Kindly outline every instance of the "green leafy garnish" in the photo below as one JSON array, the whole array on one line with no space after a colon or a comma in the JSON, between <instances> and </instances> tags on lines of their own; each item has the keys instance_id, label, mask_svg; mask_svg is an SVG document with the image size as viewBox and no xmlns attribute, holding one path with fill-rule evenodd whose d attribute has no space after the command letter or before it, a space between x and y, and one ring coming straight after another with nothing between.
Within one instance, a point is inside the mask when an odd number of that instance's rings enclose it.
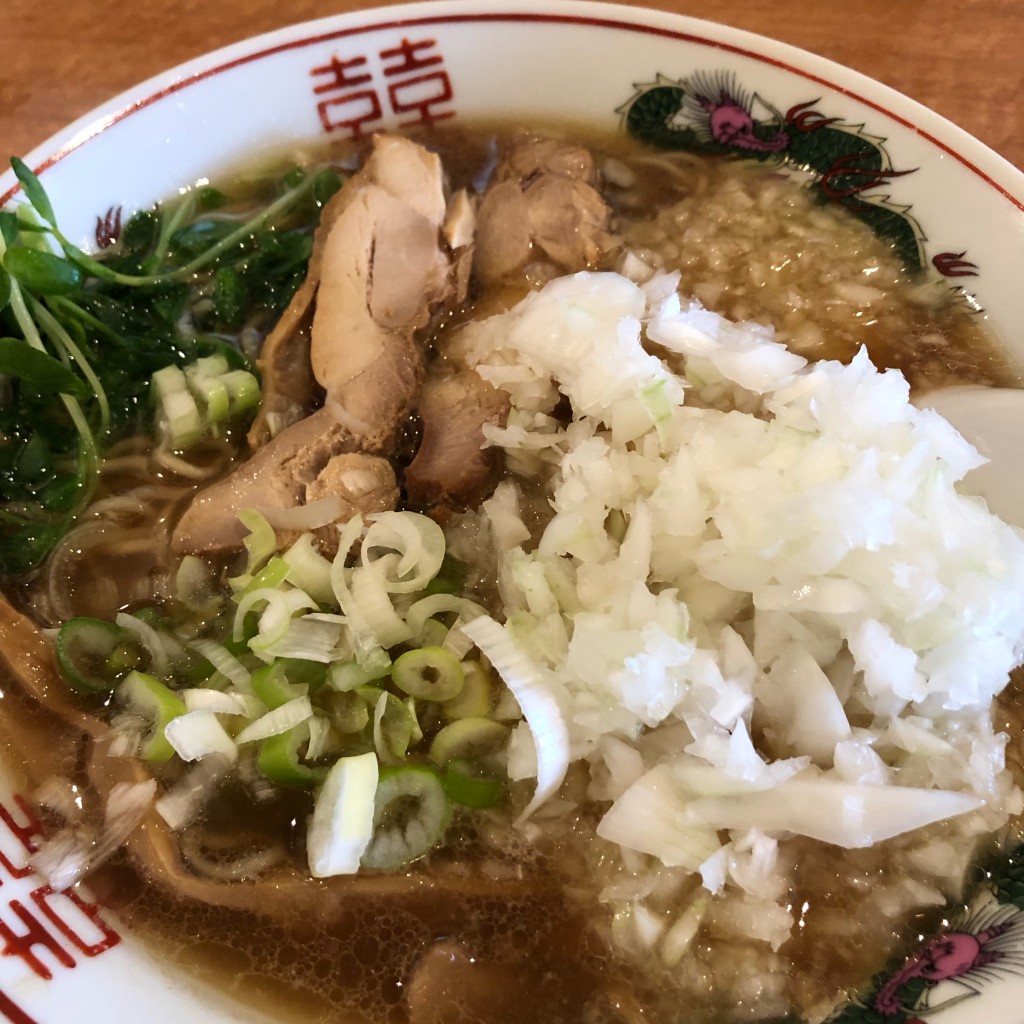
<instances>
[{"instance_id":1,"label":"green leafy garnish","mask_svg":"<svg viewBox=\"0 0 1024 1024\"><path fill-rule=\"evenodd\" d=\"M88 385L62 363L51 355L28 346L20 338L0 338L0 373L20 379L40 394L55 394L63 392L78 398L86 398L89 393Z\"/></svg>"},{"instance_id":2,"label":"green leafy garnish","mask_svg":"<svg viewBox=\"0 0 1024 1024\"><path fill-rule=\"evenodd\" d=\"M0 211L0 578L19 574L40 563L94 493L102 450L119 438L153 430L149 385L153 374L168 366L182 367L206 356L221 355L232 369L248 369L248 360L229 339L244 327L264 332L272 326L305 276L320 207L341 184L332 170L288 175L252 201L251 217L221 211L233 201L215 187L198 188L166 205L131 215L115 242L96 256L85 252L65 236L41 181L20 158L10 160L27 201L15 210Z\"/></svg>"}]
</instances>

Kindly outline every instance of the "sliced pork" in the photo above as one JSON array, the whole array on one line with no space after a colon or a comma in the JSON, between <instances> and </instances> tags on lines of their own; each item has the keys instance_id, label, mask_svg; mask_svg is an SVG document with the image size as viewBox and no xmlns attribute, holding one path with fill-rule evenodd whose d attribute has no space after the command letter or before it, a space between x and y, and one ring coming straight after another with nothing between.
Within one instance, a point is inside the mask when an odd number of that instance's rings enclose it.
<instances>
[{"instance_id":1,"label":"sliced pork","mask_svg":"<svg viewBox=\"0 0 1024 1024\"><path fill-rule=\"evenodd\" d=\"M508 394L497 390L471 369L450 376L431 379L425 385L420 397L419 410L423 426L423 438L416 455L406 472L405 479L408 498L414 504L428 508L442 506L453 509L464 509L476 504L485 497L491 488L496 467L496 450L484 448L483 424L490 423L504 425L509 409Z\"/></svg>"},{"instance_id":2,"label":"sliced pork","mask_svg":"<svg viewBox=\"0 0 1024 1024\"><path fill-rule=\"evenodd\" d=\"M286 509L303 505L325 492L331 485L318 478L336 456L347 455L343 470L334 465L327 473L335 485L360 462L366 493L340 491L344 516L393 507L399 493L392 469L379 455L393 451L414 408L424 370L423 353L415 333L461 288L448 253L464 254L472 248L472 209L465 197L448 207L440 159L414 142L395 136L378 136L364 166L327 205L315 240L309 275L261 353L260 367L264 375L264 410L250 432L250 443L257 453L225 479L199 492L175 529L173 545L177 552L208 553L238 548L247 533L236 517L242 507ZM323 408L308 414L322 400Z\"/></svg>"},{"instance_id":3,"label":"sliced pork","mask_svg":"<svg viewBox=\"0 0 1024 1024\"><path fill-rule=\"evenodd\" d=\"M484 284L496 281L519 270L531 260L546 259L561 270L572 272L597 266L618 244L610 229L612 212L598 190L599 180L593 157L585 148L523 134L513 141L495 173L495 181L481 199L477 217L476 270Z\"/></svg>"},{"instance_id":4,"label":"sliced pork","mask_svg":"<svg viewBox=\"0 0 1024 1024\"><path fill-rule=\"evenodd\" d=\"M332 415L330 409L322 409L281 432L231 475L199 492L178 523L171 542L177 553L207 554L227 551L240 547L248 529L238 520L238 511L244 508L289 509L335 492L341 497L341 522L358 512L367 514L394 507L398 491L390 465L382 459L353 451L353 437ZM339 472L338 457L344 457L344 472ZM382 503L382 495L388 495L389 502ZM390 473L390 486L383 478Z\"/></svg>"},{"instance_id":5,"label":"sliced pork","mask_svg":"<svg viewBox=\"0 0 1024 1024\"><path fill-rule=\"evenodd\" d=\"M395 136L379 136L364 167L342 190L344 206L334 222L324 246L321 280L312 326L311 360L314 376L338 408L361 448L380 452L394 441L404 418L412 411L423 370L422 352L413 335L452 294L453 282L443 231L447 210L440 159L414 143Z\"/></svg>"},{"instance_id":6,"label":"sliced pork","mask_svg":"<svg viewBox=\"0 0 1024 1024\"><path fill-rule=\"evenodd\" d=\"M320 281L324 247L331 228L345 205L343 192L339 192L323 208L319 227L315 235L306 276L276 325L264 341L257 363L262 379L262 403L247 435L250 448L255 451L282 430L310 413L322 403L322 392L313 375L310 357L310 338L315 298Z\"/></svg>"}]
</instances>

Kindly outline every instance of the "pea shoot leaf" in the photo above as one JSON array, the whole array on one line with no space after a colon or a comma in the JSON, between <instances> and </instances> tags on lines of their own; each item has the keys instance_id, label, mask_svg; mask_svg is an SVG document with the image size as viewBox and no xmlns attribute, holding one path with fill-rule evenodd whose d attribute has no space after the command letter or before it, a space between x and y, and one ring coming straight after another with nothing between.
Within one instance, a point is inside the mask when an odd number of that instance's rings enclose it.
<instances>
[{"instance_id":1,"label":"pea shoot leaf","mask_svg":"<svg viewBox=\"0 0 1024 1024\"><path fill-rule=\"evenodd\" d=\"M25 195L38 214L52 226L56 227L56 218L50 201L43 187L35 173L18 157L11 157L11 166L24 191Z\"/></svg>"},{"instance_id":2,"label":"pea shoot leaf","mask_svg":"<svg viewBox=\"0 0 1024 1024\"><path fill-rule=\"evenodd\" d=\"M90 393L87 384L56 358L29 346L24 340L10 337L0 338L0 373L22 380L39 394L65 393L80 398L87 398Z\"/></svg>"}]
</instances>

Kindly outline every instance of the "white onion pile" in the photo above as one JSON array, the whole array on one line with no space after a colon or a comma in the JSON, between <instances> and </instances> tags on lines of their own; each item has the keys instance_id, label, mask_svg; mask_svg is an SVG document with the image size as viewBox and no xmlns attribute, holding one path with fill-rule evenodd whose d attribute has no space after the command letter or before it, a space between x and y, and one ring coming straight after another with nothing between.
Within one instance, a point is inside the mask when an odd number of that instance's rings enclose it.
<instances>
[{"instance_id":1,"label":"white onion pile","mask_svg":"<svg viewBox=\"0 0 1024 1024\"><path fill-rule=\"evenodd\" d=\"M465 328L455 353L512 397L508 426L486 428L520 475L548 474L553 516L536 544L521 525L515 484L506 483L482 511L492 524L508 633L531 658L568 728L569 758L589 761L592 799L613 801L597 832L617 844L631 879L665 865L700 874L707 890L735 889L764 904L767 938L777 947L793 920L775 904L786 885L776 866L778 843L795 834L856 848L957 815L961 836L992 830L1022 803L1004 768L1004 736L993 733L990 706L1024 651L1024 540L955 484L982 460L944 419L910 404L906 379L897 371L877 372L863 351L849 364L807 362L773 341L770 328L730 322L676 296L677 278L661 274L640 285L616 274L581 274L553 281L510 311ZM530 723L523 722L512 741L509 770L520 778L538 773ZM630 904L637 927L647 929L642 886L633 885ZM553 414L562 394L572 402L573 422L564 428ZM945 863L950 886L964 858Z\"/></svg>"}]
</instances>

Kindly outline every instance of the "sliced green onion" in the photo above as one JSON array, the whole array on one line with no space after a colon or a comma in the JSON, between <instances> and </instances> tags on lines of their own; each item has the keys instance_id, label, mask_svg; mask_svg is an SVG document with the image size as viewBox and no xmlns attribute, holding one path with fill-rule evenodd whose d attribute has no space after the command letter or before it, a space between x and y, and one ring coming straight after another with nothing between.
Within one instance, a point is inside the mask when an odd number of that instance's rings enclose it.
<instances>
[{"instance_id":1,"label":"sliced green onion","mask_svg":"<svg viewBox=\"0 0 1024 1024\"><path fill-rule=\"evenodd\" d=\"M331 563L316 550L312 534L303 533L282 556L287 568L286 579L295 586L302 589L322 605L334 603L334 593L330 583Z\"/></svg>"},{"instance_id":2,"label":"sliced green onion","mask_svg":"<svg viewBox=\"0 0 1024 1024\"><path fill-rule=\"evenodd\" d=\"M286 561L280 556L272 556L269 560L259 571L254 574L242 590L235 593L233 600L240 603L248 594L263 588L278 589L285 581L289 573L289 567Z\"/></svg>"},{"instance_id":3,"label":"sliced green onion","mask_svg":"<svg viewBox=\"0 0 1024 1024\"><path fill-rule=\"evenodd\" d=\"M237 747L212 710L191 710L174 718L165 725L164 736L170 745L182 760L189 762L203 759L212 754L217 754L227 758L232 762L237 758Z\"/></svg>"},{"instance_id":4,"label":"sliced green onion","mask_svg":"<svg viewBox=\"0 0 1024 1024\"><path fill-rule=\"evenodd\" d=\"M217 353L209 356L199 358L185 368L186 376L220 377L227 373L230 368L226 358L223 354Z\"/></svg>"},{"instance_id":5,"label":"sliced green onion","mask_svg":"<svg viewBox=\"0 0 1024 1024\"><path fill-rule=\"evenodd\" d=\"M253 692L263 703L271 711L299 697L305 697L308 693L308 686L294 683L288 679L285 663L276 662L252 672L250 683Z\"/></svg>"},{"instance_id":6,"label":"sliced green onion","mask_svg":"<svg viewBox=\"0 0 1024 1024\"><path fill-rule=\"evenodd\" d=\"M372 870L393 871L425 855L442 839L450 820L451 808L443 787L435 772L429 767L421 765L406 765L396 768L384 768L380 770L374 803L373 823L374 834L361 858L362 865Z\"/></svg>"},{"instance_id":7,"label":"sliced green onion","mask_svg":"<svg viewBox=\"0 0 1024 1024\"><path fill-rule=\"evenodd\" d=\"M216 434L220 426L229 419L231 410L230 398L227 387L222 380L215 376L207 376L196 368L195 363L184 370L190 390L201 412L201 416L207 429Z\"/></svg>"},{"instance_id":8,"label":"sliced green onion","mask_svg":"<svg viewBox=\"0 0 1024 1024\"><path fill-rule=\"evenodd\" d=\"M491 709L493 697L491 684L488 675L477 661L465 661L461 663L465 683L457 696L442 703L442 710L449 719L460 719L474 717L487 717Z\"/></svg>"},{"instance_id":9,"label":"sliced green onion","mask_svg":"<svg viewBox=\"0 0 1024 1024\"><path fill-rule=\"evenodd\" d=\"M381 691L374 705L373 726L374 745L379 759L383 764L399 764L405 757L414 732L414 723L408 707L395 695L387 691ZM367 687L360 689L368 691L375 688Z\"/></svg>"},{"instance_id":10,"label":"sliced green onion","mask_svg":"<svg viewBox=\"0 0 1024 1024\"><path fill-rule=\"evenodd\" d=\"M317 784L324 779L325 770L302 763L299 752L304 744L308 744L310 737L308 721L304 721L284 732L271 736L263 741L260 745L257 757L257 765L264 776L276 784L305 786Z\"/></svg>"},{"instance_id":11,"label":"sliced green onion","mask_svg":"<svg viewBox=\"0 0 1024 1024\"><path fill-rule=\"evenodd\" d=\"M217 586L212 567L205 560L193 555L184 555L175 574L175 597L188 608L206 618L213 617L221 607L222 598Z\"/></svg>"},{"instance_id":12,"label":"sliced green onion","mask_svg":"<svg viewBox=\"0 0 1024 1024\"><path fill-rule=\"evenodd\" d=\"M558 790L565 776L570 760L568 729L553 689L544 676L540 667L517 644L507 630L492 619L485 616L466 624L464 630L485 655L518 702L533 736L538 759L537 787L529 803L517 820L517 825L527 819L535 809Z\"/></svg>"},{"instance_id":13,"label":"sliced green onion","mask_svg":"<svg viewBox=\"0 0 1024 1024\"><path fill-rule=\"evenodd\" d=\"M283 640L291 627L294 613L305 608L316 608L315 603L304 592L296 590L286 591L272 591L265 587L248 596L266 601L266 605L260 616L258 635L249 642L249 648L269 661L272 656L267 652ZM247 597L238 608L240 613L243 608Z\"/></svg>"},{"instance_id":14,"label":"sliced green onion","mask_svg":"<svg viewBox=\"0 0 1024 1024\"><path fill-rule=\"evenodd\" d=\"M366 701L354 692L343 692L330 695L326 702L326 710L334 727L340 732L346 734L360 733L370 723L370 712Z\"/></svg>"},{"instance_id":15,"label":"sliced green onion","mask_svg":"<svg viewBox=\"0 0 1024 1024\"><path fill-rule=\"evenodd\" d=\"M273 528L261 513L252 508L245 508L238 511L238 518L249 532L243 542L248 555L245 573L252 575L256 573L276 549L276 536Z\"/></svg>"},{"instance_id":16,"label":"sliced green onion","mask_svg":"<svg viewBox=\"0 0 1024 1024\"><path fill-rule=\"evenodd\" d=\"M200 710L254 719L264 712L263 703L252 695L200 687L187 687L180 692L189 712Z\"/></svg>"},{"instance_id":17,"label":"sliced green onion","mask_svg":"<svg viewBox=\"0 0 1024 1024\"><path fill-rule=\"evenodd\" d=\"M461 659L465 657L473 647L473 643L464 632L461 627L470 619L477 617L475 612L468 616L462 613L457 617L446 637L442 646L453 654L456 658Z\"/></svg>"},{"instance_id":18,"label":"sliced green onion","mask_svg":"<svg viewBox=\"0 0 1024 1024\"><path fill-rule=\"evenodd\" d=\"M206 801L231 769L234 760L224 755L213 754L196 763L166 791L155 804L155 809L171 829L179 831L191 823L199 813Z\"/></svg>"},{"instance_id":19,"label":"sliced green onion","mask_svg":"<svg viewBox=\"0 0 1024 1024\"><path fill-rule=\"evenodd\" d=\"M339 529L338 550L331 567L331 583L338 606L346 618L356 662L373 677L382 664L390 661L374 634L353 597L350 584L351 572L345 565L348 554L362 532L362 517L357 514Z\"/></svg>"},{"instance_id":20,"label":"sliced green onion","mask_svg":"<svg viewBox=\"0 0 1024 1024\"><path fill-rule=\"evenodd\" d=\"M250 672L225 646L210 640L198 639L190 642L190 646L207 660L215 670L223 675L244 692L248 692L250 687Z\"/></svg>"},{"instance_id":21,"label":"sliced green onion","mask_svg":"<svg viewBox=\"0 0 1024 1024\"><path fill-rule=\"evenodd\" d=\"M373 834L376 793L378 785L378 764L373 752L360 755L340 758L329 771L316 797L307 835L307 854L311 873L315 878L356 873Z\"/></svg>"},{"instance_id":22,"label":"sliced green onion","mask_svg":"<svg viewBox=\"0 0 1024 1024\"><path fill-rule=\"evenodd\" d=\"M369 673L355 661L345 661L332 664L328 670L328 685L333 689L339 692L353 691L372 681Z\"/></svg>"},{"instance_id":23,"label":"sliced green onion","mask_svg":"<svg viewBox=\"0 0 1024 1024\"><path fill-rule=\"evenodd\" d=\"M445 540L443 531L439 525L425 515L407 512L383 512L371 516L372 523L367 531L361 550L361 558L363 566L371 566L376 560L370 556L375 549L382 548L390 552L396 552L401 556L395 563L394 576L383 581L385 586L391 593L414 593L425 588L441 567L445 551Z\"/></svg>"},{"instance_id":24,"label":"sliced green onion","mask_svg":"<svg viewBox=\"0 0 1024 1024\"><path fill-rule=\"evenodd\" d=\"M92 694L112 691L128 671L139 666L142 660L142 648L134 636L128 631L112 623L97 618L77 617L66 622L57 633L55 648L58 663L65 678L74 689L83 693Z\"/></svg>"},{"instance_id":25,"label":"sliced green onion","mask_svg":"<svg viewBox=\"0 0 1024 1024\"><path fill-rule=\"evenodd\" d=\"M428 618L424 623L412 641L416 647L443 646L450 630L444 623L435 618Z\"/></svg>"},{"instance_id":26,"label":"sliced green onion","mask_svg":"<svg viewBox=\"0 0 1024 1024\"><path fill-rule=\"evenodd\" d=\"M315 619L310 616L299 616L290 619L282 635L265 643L251 644L252 649L264 660L277 659L301 660L307 663L320 663L324 668L337 657L338 646L342 639L342 625L336 622Z\"/></svg>"},{"instance_id":27,"label":"sliced green onion","mask_svg":"<svg viewBox=\"0 0 1024 1024\"><path fill-rule=\"evenodd\" d=\"M465 759L488 765L502 765L509 734L508 728L488 718L468 717L452 722L437 733L431 743L429 751L430 758L437 764L443 766L456 759Z\"/></svg>"},{"instance_id":28,"label":"sliced green onion","mask_svg":"<svg viewBox=\"0 0 1024 1024\"><path fill-rule=\"evenodd\" d=\"M331 731L331 724L327 717L315 714L306 723L309 733L309 738L305 756L308 761L316 761L327 752Z\"/></svg>"},{"instance_id":29,"label":"sliced green onion","mask_svg":"<svg viewBox=\"0 0 1024 1024\"><path fill-rule=\"evenodd\" d=\"M449 594L441 593L422 598L413 603L406 613L406 620L414 636L418 636L428 619L440 614L453 613L468 620L486 614L486 609L469 599Z\"/></svg>"},{"instance_id":30,"label":"sliced green onion","mask_svg":"<svg viewBox=\"0 0 1024 1024\"><path fill-rule=\"evenodd\" d=\"M353 600L358 605L359 611L380 646L386 649L405 642L413 635L407 623L396 613L377 562L367 566L359 566L352 571L350 584Z\"/></svg>"},{"instance_id":31,"label":"sliced green onion","mask_svg":"<svg viewBox=\"0 0 1024 1024\"><path fill-rule=\"evenodd\" d=\"M430 582L425 589L425 594L429 596L435 594L458 594L464 589L468 572L467 564L447 553L443 557L441 566L436 576Z\"/></svg>"},{"instance_id":32,"label":"sliced green onion","mask_svg":"<svg viewBox=\"0 0 1024 1024\"><path fill-rule=\"evenodd\" d=\"M475 809L484 809L494 807L500 800L505 788L502 779L493 773L465 759L457 758L447 764L443 781L445 792L453 803Z\"/></svg>"},{"instance_id":33,"label":"sliced green onion","mask_svg":"<svg viewBox=\"0 0 1024 1024\"><path fill-rule=\"evenodd\" d=\"M281 665L289 681L296 684L305 684L310 692L314 692L326 683L327 673L327 665L320 662L294 657L282 657L276 663Z\"/></svg>"},{"instance_id":34,"label":"sliced green onion","mask_svg":"<svg viewBox=\"0 0 1024 1024\"><path fill-rule=\"evenodd\" d=\"M178 366L170 365L154 373L151 379L151 386L157 406L157 426L162 442L174 450L182 450L193 444L202 434L202 418L183 371Z\"/></svg>"},{"instance_id":35,"label":"sliced green onion","mask_svg":"<svg viewBox=\"0 0 1024 1024\"><path fill-rule=\"evenodd\" d=\"M461 664L451 652L441 647L423 647L403 654L393 663L391 676L394 682L403 692L420 699L434 701L446 701L458 696L463 687L464 675Z\"/></svg>"},{"instance_id":36,"label":"sliced green onion","mask_svg":"<svg viewBox=\"0 0 1024 1024\"><path fill-rule=\"evenodd\" d=\"M411 726L411 743L417 743L424 738L424 734L419 722L416 702L414 698L410 696L405 699L404 703L408 712Z\"/></svg>"},{"instance_id":37,"label":"sliced green onion","mask_svg":"<svg viewBox=\"0 0 1024 1024\"><path fill-rule=\"evenodd\" d=\"M236 741L240 744L264 739L284 733L305 722L313 713L308 696L300 696L283 703L251 723L237 735Z\"/></svg>"},{"instance_id":38,"label":"sliced green onion","mask_svg":"<svg viewBox=\"0 0 1024 1024\"><path fill-rule=\"evenodd\" d=\"M161 762L169 760L176 752L165 735L165 729L170 722L187 712L186 704L176 693L152 676L133 670L117 688L117 699L124 704L130 712L142 718L149 723L150 729L141 746L140 754L146 761Z\"/></svg>"},{"instance_id":39,"label":"sliced green onion","mask_svg":"<svg viewBox=\"0 0 1024 1024\"><path fill-rule=\"evenodd\" d=\"M258 379L251 373L244 370L237 369L228 371L220 379L226 388L230 399L231 409L231 416L237 416L257 406L260 402L261 394Z\"/></svg>"},{"instance_id":40,"label":"sliced green onion","mask_svg":"<svg viewBox=\"0 0 1024 1024\"><path fill-rule=\"evenodd\" d=\"M147 652L151 661L151 671L158 677L164 678L168 675L171 659L177 660L184 656L184 650L176 639L164 630L161 617L152 610L142 609L139 613L134 615L122 612L117 613L115 620L117 626L134 635Z\"/></svg>"}]
</instances>

